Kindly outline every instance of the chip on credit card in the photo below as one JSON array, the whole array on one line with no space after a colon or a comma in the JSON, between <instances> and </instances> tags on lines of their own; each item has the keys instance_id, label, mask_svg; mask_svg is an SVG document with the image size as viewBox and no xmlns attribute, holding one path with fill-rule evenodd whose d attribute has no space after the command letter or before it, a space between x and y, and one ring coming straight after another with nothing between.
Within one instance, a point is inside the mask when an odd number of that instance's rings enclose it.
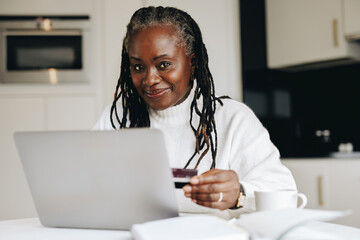
<instances>
[{"instance_id":1,"label":"chip on credit card","mask_svg":"<svg viewBox=\"0 0 360 240\"><path fill-rule=\"evenodd\" d=\"M181 188L186 185L189 184L190 184L190 180L192 177L197 175L197 169L188 169L176 168L172 168L173 177L174 185L175 183L175 188Z\"/></svg>"}]
</instances>

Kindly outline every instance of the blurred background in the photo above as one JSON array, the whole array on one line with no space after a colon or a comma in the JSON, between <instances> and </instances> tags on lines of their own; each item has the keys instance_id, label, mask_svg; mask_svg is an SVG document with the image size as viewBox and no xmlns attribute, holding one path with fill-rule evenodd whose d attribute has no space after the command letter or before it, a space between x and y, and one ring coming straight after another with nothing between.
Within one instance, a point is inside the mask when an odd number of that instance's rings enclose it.
<instances>
[{"instance_id":1,"label":"blurred background","mask_svg":"<svg viewBox=\"0 0 360 240\"><path fill-rule=\"evenodd\" d=\"M141 7L152 5L175 6L188 12L199 23L208 52L210 68L214 78L217 95L227 95L250 106L270 133L271 139L279 149L283 163L291 169L300 191L308 195L308 208L331 209L353 209L353 215L338 221L344 224L360 227L359 187L360 183L359 128L360 110L356 96L359 91L360 13L360 0L181 0L0 0L0 220L23 218L37 216L20 162L13 141L13 132L21 131L91 129L105 107L111 103L120 70L121 47L127 24L134 11Z\"/></svg>"}]
</instances>

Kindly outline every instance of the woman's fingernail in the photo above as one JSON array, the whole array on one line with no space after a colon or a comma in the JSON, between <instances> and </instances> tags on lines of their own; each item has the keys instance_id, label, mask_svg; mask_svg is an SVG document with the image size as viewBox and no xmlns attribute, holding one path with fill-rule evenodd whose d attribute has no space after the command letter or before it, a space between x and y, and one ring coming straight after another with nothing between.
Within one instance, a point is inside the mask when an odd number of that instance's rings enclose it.
<instances>
[{"instance_id":1,"label":"woman's fingernail","mask_svg":"<svg viewBox=\"0 0 360 240\"><path fill-rule=\"evenodd\" d=\"M192 189L191 186L184 186L183 189L183 191L187 192L191 192Z\"/></svg>"},{"instance_id":2,"label":"woman's fingernail","mask_svg":"<svg viewBox=\"0 0 360 240\"><path fill-rule=\"evenodd\" d=\"M197 200L196 199L192 199L192 202L197 203Z\"/></svg>"},{"instance_id":3,"label":"woman's fingernail","mask_svg":"<svg viewBox=\"0 0 360 240\"><path fill-rule=\"evenodd\" d=\"M199 179L197 178L192 178L190 181L191 184L198 184L199 183Z\"/></svg>"}]
</instances>

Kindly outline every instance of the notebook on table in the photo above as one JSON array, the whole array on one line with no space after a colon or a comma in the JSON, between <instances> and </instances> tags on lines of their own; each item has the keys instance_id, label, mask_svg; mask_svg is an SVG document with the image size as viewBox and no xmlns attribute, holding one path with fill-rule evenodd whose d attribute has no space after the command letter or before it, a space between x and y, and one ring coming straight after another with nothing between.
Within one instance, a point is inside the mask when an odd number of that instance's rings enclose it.
<instances>
[{"instance_id":1,"label":"notebook on table","mask_svg":"<svg viewBox=\"0 0 360 240\"><path fill-rule=\"evenodd\" d=\"M176 201L171 170L168 162L163 135L159 130L141 129L129 129L114 131L60 131L38 132L20 132L13 134L16 145L40 220L44 226L55 227L113 229L128 230L133 224L178 216L178 207Z\"/></svg>"}]
</instances>

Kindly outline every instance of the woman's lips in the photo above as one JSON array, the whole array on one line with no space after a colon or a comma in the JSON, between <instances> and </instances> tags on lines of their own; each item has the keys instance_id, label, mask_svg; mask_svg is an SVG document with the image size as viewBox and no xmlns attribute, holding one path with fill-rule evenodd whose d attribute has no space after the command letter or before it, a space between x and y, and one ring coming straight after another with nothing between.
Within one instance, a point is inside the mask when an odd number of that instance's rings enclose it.
<instances>
[{"instance_id":1,"label":"woman's lips","mask_svg":"<svg viewBox=\"0 0 360 240\"><path fill-rule=\"evenodd\" d=\"M144 94L148 97L151 98L155 98L160 97L170 90L169 88L165 88L161 89L147 90L144 90Z\"/></svg>"}]
</instances>

